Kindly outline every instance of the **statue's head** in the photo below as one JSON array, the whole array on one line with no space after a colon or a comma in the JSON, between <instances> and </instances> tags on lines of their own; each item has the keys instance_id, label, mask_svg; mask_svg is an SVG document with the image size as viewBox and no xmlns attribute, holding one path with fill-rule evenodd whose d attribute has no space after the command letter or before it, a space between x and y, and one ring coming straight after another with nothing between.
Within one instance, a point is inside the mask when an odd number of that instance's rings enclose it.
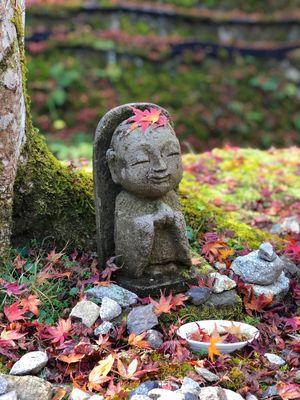
<instances>
[{"instance_id":1,"label":"statue's head","mask_svg":"<svg viewBox=\"0 0 300 400\"><path fill-rule=\"evenodd\" d=\"M113 134L110 146L106 154L107 159L112 178L115 183L120 185L126 190L138 196L153 198L158 198L169 192L177 187L182 177L182 167L180 147L179 142L171 126L168 122L164 126L150 125L144 132L141 127L132 128L132 124L127 120L120 124L116 129Z\"/></svg>"}]
</instances>

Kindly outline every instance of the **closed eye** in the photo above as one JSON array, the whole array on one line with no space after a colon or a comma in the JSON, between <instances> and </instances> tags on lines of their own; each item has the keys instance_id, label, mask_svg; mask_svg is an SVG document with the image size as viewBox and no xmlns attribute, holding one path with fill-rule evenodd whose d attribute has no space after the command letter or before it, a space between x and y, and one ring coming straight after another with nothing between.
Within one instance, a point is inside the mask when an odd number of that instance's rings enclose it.
<instances>
[{"instance_id":1,"label":"closed eye","mask_svg":"<svg viewBox=\"0 0 300 400\"><path fill-rule=\"evenodd\" d=\"M140 160L135 162L131 164L131 166L140 165L138 164L148 163L149 161L149 159L145 160Z\"/></svg>"},{"instance_id":2,"label":"closed eye","mask_svg":"<svg viewBox=\"0 0 300 400\"><path fill-rule=\"evenodd\" d=\"M169 157L173 156L177 156L181 154L178 152L173 152L167 155Z\"/></svg>"}]
</instances>

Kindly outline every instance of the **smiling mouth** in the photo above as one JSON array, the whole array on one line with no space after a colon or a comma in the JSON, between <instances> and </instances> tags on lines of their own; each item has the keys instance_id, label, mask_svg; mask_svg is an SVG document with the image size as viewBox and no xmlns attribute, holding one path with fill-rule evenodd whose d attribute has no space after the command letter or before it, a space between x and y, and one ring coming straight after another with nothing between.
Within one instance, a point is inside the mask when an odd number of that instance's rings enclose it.
<instances>
[{"instance_id":1,"label":"smiling mouth","mask_svg":"<svg viewBox=\"0 0 300 400\"><path fill-rule=\"evenodd\" d=\"M159 177L161 176L152 176L150 179L151 182L156 183L161 183L168 182L170 177L169 173L168 175L163 176Z\"/></svg>"}]
</instances>

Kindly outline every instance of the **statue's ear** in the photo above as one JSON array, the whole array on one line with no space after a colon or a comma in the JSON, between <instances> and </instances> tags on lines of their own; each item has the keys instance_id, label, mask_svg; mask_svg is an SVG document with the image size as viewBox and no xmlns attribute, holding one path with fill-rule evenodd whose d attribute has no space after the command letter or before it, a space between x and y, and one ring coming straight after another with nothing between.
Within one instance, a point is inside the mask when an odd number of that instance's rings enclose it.
<instances>
[{"instance_id":1,"label":"statue's ear","mask_svg":"<svg viewBox=\"0 0 300 400\"><path fill-rule=\"evenodd\" d=\"M106 157L109 169L114 183L118 184L118 172L117 174L118 169L116 156L116 152L111 148L109 148L106 153Z\"/></svg>"}]
</instances>

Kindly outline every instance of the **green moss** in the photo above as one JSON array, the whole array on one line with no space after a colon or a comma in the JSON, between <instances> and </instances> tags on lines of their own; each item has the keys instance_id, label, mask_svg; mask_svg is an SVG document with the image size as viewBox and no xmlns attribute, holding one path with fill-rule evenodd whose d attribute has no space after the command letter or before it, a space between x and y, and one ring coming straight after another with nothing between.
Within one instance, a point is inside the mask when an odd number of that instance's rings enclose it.
<instances>
[{"instance_id":1,"label":"green moss","mask_svg":"<svg viewBox=\"0 0 300 400\"><path fill-rule=\"evenodd\" d=\"M11 45L7 48L1 61L0 62L0 69L1 73L5 72L8 68L9 67L11 62L11 58L15 52L16 48L16 41L13 41Z\"/></svg>"},{"instance_id":2,"label":"green moss","mask_svg":"<svg viewBox=\"0 0 300 400\"><path fill-rule=\"evenodd\" d=\"M183 319L185 323L192 322L200 320L217 319L226 320L232 320L243 321L246 315L244 311L242 301L239 301L238 303L232 306L224 306L218 307L210 306L206 305L200 306L189 305L184 307L179 311L171 314L163 314L160 318L161 323L165 325L173 324L177 322L178 318Z\"/></svg>"},{"instance_id":3,"label":"green moss","mask_svg":"<svg viewBox=\"0 0 300 400\"><path fill-rule=\"evenodd\" d=\"M182 378L188 375L189 372L193 371L193 367L187 362L180 363L180 364L175 362L175 363L170 362L170 360L165 358L162 354L159 354L155 352L153 352L150 356L152 361L155 362L159 363L159 376L161 380L167 380L171 377Z\"/></svg>"},{"instance_id":4,"label":"green moss","mask_svg":"<svg viewBox=\"0 0 300 400\"><path fill-rule=\"evenodd\" d=\"M241 388L244 384L244 374L238 366L234 367L229 371L228 376L229 379L222 382L222 386L226 388L231 390L236 391Z\"/></svg>"}]
</instances>

